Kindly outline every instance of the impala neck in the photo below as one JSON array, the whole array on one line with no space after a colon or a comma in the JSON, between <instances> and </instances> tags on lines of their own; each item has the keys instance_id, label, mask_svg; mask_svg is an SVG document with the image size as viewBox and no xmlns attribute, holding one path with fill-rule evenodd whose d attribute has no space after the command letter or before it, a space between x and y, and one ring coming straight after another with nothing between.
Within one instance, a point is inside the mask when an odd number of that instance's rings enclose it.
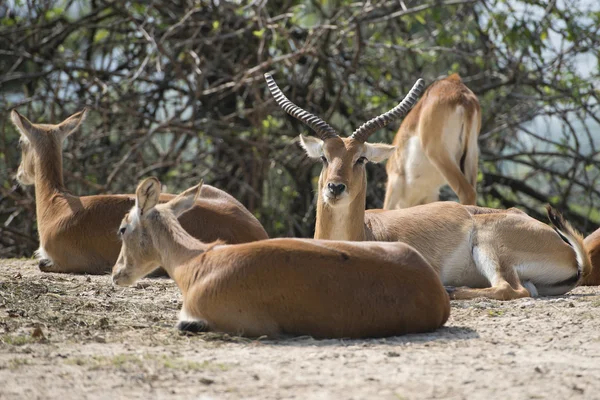
<instances>
[{"instance_id":1,"label":"impala neck","mask_svg":"<svg viewBox=\"0 0 600 400\"><path fill-rule=\"evenodd\" d=\"M316 216L315 239L362 241L366 240L365 224L364 224L366 201L366 193L359 193L349 205L343 206L332 207L325 203L322 194L322 190L320 187L319 191Z\"/></svg>"},{"instance_id":2,"label":"impala neck","mask_svg":"<svg viewBox=\"0 0 600 400\"><path fill-rule=\"evenodd\" d=\"M190 268L198 268L200 267L189 264L190 261L206 251L214 244L206 244L198 240L189 234L180 224L174 216L162 214L165 223L162 224L161 229L155 229L153 236L153 242L160 255L161 261L161 265L176 282L184 294L192 282L190 279L184 279L183 275Z\"/></svg>"},{"instance_id":3,"label":"impala neck","mask_svg":"<svg viewBox=\"0 0 600 400\"><path fill-rule=\"evenodd\" d=\"M35 174L35 183L36 211L38 220L42 219L46 216L54 198L58 195L62 194L65 190L63 178L62 159L62 152L56 143L52 142L44 147L44 151L36 153L34 170Z\"/></svg>"}]
</instances>

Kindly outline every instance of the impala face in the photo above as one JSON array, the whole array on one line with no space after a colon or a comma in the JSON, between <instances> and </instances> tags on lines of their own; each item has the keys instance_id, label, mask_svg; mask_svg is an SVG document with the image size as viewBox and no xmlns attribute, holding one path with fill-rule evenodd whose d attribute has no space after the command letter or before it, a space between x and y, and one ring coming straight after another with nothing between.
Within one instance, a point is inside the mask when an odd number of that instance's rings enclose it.
<instances>
[{"instance_id":1,"label":"impala face","mask_svg":"<svg viewBox=\"0 0 600 400\"><path fill-rule=\"evenodd\" d=\"M331 206L344 206L349 204L359 196L363 196L363 192L366 188L366 174L365 165L369 162L379 162L384 160L392 154L396 147L390 145L363 143L351 138L333 137L325 140L301 135L300 142L309 157L321 160L323 167L319 180L319 191L325 203Z\"/></svg>"},{"instance_id":2,"label":"impala face","mask_svg":"<svg viewBox=\"0 0 600 400\"><path fill-rule=\"evenodd\" d=\"M22 132L20 140L20 144L22 156L20 165L19 165L16 177L17 181L22 185L26 186L35 184L35 161L36 157L49 158L45 155L50 155L52 159L61 159L61 149L63 133L58 125L50 125L32 124L28 127L27 136Z\"/></svg>"},{"instance_id":3,"label":"impala face","mask_svg":"<svg viewBox=\"0 0 600 400\"><path fill-rule=\"evenodd\" d=\"M20 144L22 155L21 161L16 176L17 181L24 186L35 184L35 161L37 156L46 159L45 155L52 155L52 160L58 159L62 160L61 153L62 141L77 129L86 116L87 110L75 114L70 117L58 125L44 124L34 124L14 110L11 113L11 119L21 133Z\"/></svg>"},{"instance_id":4,"label":"impala face","mask_svg":"<svg viewBox=\"0 0 600 400\"><path fill-rule=\"evenodd\" d=\"M359 127L348 138L343 138L327 122L292 103L283 93L270 74L266 73L265 78L267 85L277 104L287 113L306 124L314 130L317 138L300 135L300 142L309 157L322 160L323 166L319 181L319 194L324 203L330 206L348 206L359 194L364 197L366 189L366 178L365 163L370 162L380 162L391 156L395 147L390 145L367 143L368 138L376 131L382 128L391 122L404 116L416 102L424 86L423 80L419 79L401 103L387 112L371 119Z\"/></svg>"},{"instance_id":5,"label":"impala face","mask_svg":"<svg viewBox=\"0 0 600 400\"><path fill-rule=\"evenodd\" d=\"M112 274L113 283L119 286L128 286L160 266L160 255L153 244L151 228L161 217L159 212L156 208L161 190L159 181L155 178L148 178L141 182L136 191L136 204L132 209L123 219L119 228L118 233L122 241L121 250Z\"/></svg>"},{"instance_id":6,"label":"impala face","mask_svg":"<svg viewBox=\"0 0 600 400\"><path fill-rule=\"evenodd\" d=\"M177 254L177 250L170 247L164 241L165 237L173 236L171 225L177 224L176 219L193 207L199 195L202 185L201 183L185 191L168 202L158 205L161 188L157 178L152 177L146 179L140 183L136 191L136 204L132 209L123 219L118 232L122 240L122 247L113 271L112 277L114 285L127 286L161 266L166 267L163 263L163 256L168 257Z\"/></svg>"},{"instance_id":7,"label":"impala face","mask_svg":"<svg viewBox=\"0 0 600 400\"><path fill-rule=\"evenodd\" d=\"M136 205L124 218L119 228L118 233L122 241L122 245L120 253L116 263L113 269L112 279L114 284L120 286L127 286L131 285L141 278L160 266L160 257L158 253L155 249L151 237L146 230L147 220L153 217L151 214L156 210L149 210L148 215L140 216L140 210Z\"/></svg>"}]
</instances>

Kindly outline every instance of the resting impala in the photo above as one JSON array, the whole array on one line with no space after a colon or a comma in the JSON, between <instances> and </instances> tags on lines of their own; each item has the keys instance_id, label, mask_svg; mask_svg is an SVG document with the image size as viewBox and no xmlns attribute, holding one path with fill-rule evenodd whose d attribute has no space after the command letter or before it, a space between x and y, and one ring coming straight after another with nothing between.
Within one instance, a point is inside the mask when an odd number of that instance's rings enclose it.
<instances>
[{"instance_id":1,"label":"resting impala","mask_svg":"<svg viewBox=\"0 0 600 400\"><path fill-rule=\"evenodd\" d=\"M539 295L556 295L565 293L577 285L581 275L588 276L591 266L580 235L554 211L548 211L552 221L568 241L567 245L553 229L517 210L507 210L502 212L473 206L464 206L454 202L439 202L398 210L365 210L367 185L365 163L382 161L394 151L394 146L368 143L366 139L378 129L403 116L415 102L423 86L421 79L417 82L403 101L396 107L362 125L350 137L342 138L323 120L303 110L289 101L277 86L271 76L266 74L268 85L277 103L288 113L311 127L319 138L300 136L300 141L308 156L322 160L323 168L319 177L315 239L326 239L360 241L368 240L405 242L420 251L438 273L445 285L462 287L449 289L453 299L468 299L481 296L503 300Z\"/></svg>"},{"instance_id":2,"label":"resting impala","mask_svg":"<svg viewBox=\"0 0 600 400\"><path fill-rule=\"evenodd\" d=\"M10 118L21 133L22 160L17 173L17 180L24 185L34 184L35 188L37 221L40 240L40 247L37 254L40 259L39 266L42 271L98 274L109 273L119 254L120 244L116 231L123 216L134 204L134 195L104 195L79 197L69 194L64 186L62 164L62 144L65 138L74 132L87 115L85 110L70 117L58 125L34 124L13 110ZM263 228L253 215L231 196L213 187L205 186L203 193L205 197L188 213L181 218L184 228L193 235L207 241L222 239L233 244L264 239L268 237ZM163 194L160 201L166 201L174 196Z\"/></svg>"},{"instance_id":3,"label":"resting impala","mask_svg":"<svg viewBox=\"0 0 600 400\"><path fill-rule=\"evenodd\" d=\"M447 182L464 205L474 205L476 201L476 186L478 166L478 138L481 125L481 114L478 99L462 82L458 74L453 74L448 77L433 83L425 92L422 98L408 114L402 123L392 144L396 146L386 165L388 180L384 205L384 209L405 208L438 200L440 187Z\"/></svg>"},{"instance_id":4,"label":"resting impala","mask_svg":"<svg viewBox=\"0 0 600 400\"><path fill-rule=\"evenodd\" d=\"M183 292L183 305L177 327L182 330L197 331L213 330L250 336L309 335L317 337L372 337L431 331L443 325L449 316L449 299L437 275L419 253L409 246L401 243L359 243L323 241L308 239L274 239L235 245L224 245L219 242L204 243L193 238L183 230L176 218L194 205L202 184L189 189L165 204L158 204L161 183L155 178L147 178L137 187L135 207L124 218L119 230L123 244L118 260L113 270L113 283L122 286L130 285L161 264Z\"/></svg>"},{"instance_id":5,"label":"resting impala","mask_svg":"<svg viewBox=\"0 0 600 400\"><path fill-rule=\"evenodd\" d=\"M585 238L584 242L585 246L589 253L591 258L592 266L592 273L585 279L580 283L583 285L589 285L591 286L600 285L600 228Z\"/></svg>"}]
</instances>

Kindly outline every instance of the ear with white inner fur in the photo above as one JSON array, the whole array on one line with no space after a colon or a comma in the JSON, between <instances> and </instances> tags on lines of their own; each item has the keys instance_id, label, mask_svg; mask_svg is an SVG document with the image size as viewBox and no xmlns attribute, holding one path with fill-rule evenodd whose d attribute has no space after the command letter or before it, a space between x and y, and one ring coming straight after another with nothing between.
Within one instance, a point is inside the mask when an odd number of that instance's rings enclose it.
<instances>
[{"instance_id":1,"label":"ear with white inner fur","mask_svg":"<svg viewBox=\"0 0 600 400\"><path fill-rule=\"evenodd\" d=\"M61 140L63 140L75 131L85 119L87 117L88 109L84 108L81 112L74 114L59 124L57 132Z\"/></svg>"},{"instance_id":2,"label":"ear with white inner fur","mask_svg":"<svg viewBox=\"0 0 600 400\"><path fill-rule=\"evenodd\" d=\"M311 158L320 158L323 154L323 141L315 137L309 136L300 135L299 137L301 145L307 154Z\"/></svg>"},{"instance_id":3,"label":"ear with white inner fur","mask_svg":"<svg viewBox=\"0 0 600 400\"><path fill-rule=\"evenodd\" d=\"M20 114L15 110L12 110L11 115L11 119L16 128L20 131L21 134L25 137L31 142L35 141L37 133L31 122L25 117Z\"/></svg>"},{"instance_id":4,"label":"ear with white inner fur","mask_svg":"<svg viewBox=\"0 0 600 400\"><path fill-rule=\"evenodd\" d=\"M142 181L139 185L136 191L136 206L140 213L140 215L143 215L155 207L158 203L160 192L160 183L158 179L154 177L150 177Z\"/></svg>"},{"instance_id":5,"label":"ear with white inner fur","mask_svg":"<svg viewBox=\"0 0 600 400\"><path fill-rule=\"evenodd\" d=\"M178 217L193 207L201 191L203 180L199 184L193 187L186 190L173 199L167 203L174 214Z\"/></svg>"},{"instance_id":6,"label":"ear with white inner fur","mask_svg":"<svg viewBox=\"0 0 600 400\"><path fill-rule=\"evenodd\" d=\"M392 155L396 148L395 146L386 144L378 143L370 144L372 143L365 143L365 150L363 154L370 162L378 163L383 161L387 159Z\"/></svg>"}]
</instances>

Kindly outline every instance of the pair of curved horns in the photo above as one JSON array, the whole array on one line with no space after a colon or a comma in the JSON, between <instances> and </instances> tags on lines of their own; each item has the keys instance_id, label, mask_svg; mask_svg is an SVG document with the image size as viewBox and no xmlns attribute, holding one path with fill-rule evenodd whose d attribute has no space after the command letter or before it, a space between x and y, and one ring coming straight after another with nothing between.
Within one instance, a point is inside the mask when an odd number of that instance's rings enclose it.
<instances>
[{"instance_id":1,"label":"pair of curved horns","mask_svg":"<svg viewBox=\"0 0 600 400\"><path fill-rule=\"evenodd\" d=\"M416 103L424 88L424 83L423 79L418 79L402 102L389 111L374 118L365 123L353 132L351 138L364 143L377 130L384 127L391 122L404 116L411 108ZM270 91L278 105L287 113L292 116L311 127L320 139L324 140L332 137L339 136L335 129L320 118L304 110L293 103L283 94L270 74L265 73L264 76Z\"/></svg>"}]
</instances>

